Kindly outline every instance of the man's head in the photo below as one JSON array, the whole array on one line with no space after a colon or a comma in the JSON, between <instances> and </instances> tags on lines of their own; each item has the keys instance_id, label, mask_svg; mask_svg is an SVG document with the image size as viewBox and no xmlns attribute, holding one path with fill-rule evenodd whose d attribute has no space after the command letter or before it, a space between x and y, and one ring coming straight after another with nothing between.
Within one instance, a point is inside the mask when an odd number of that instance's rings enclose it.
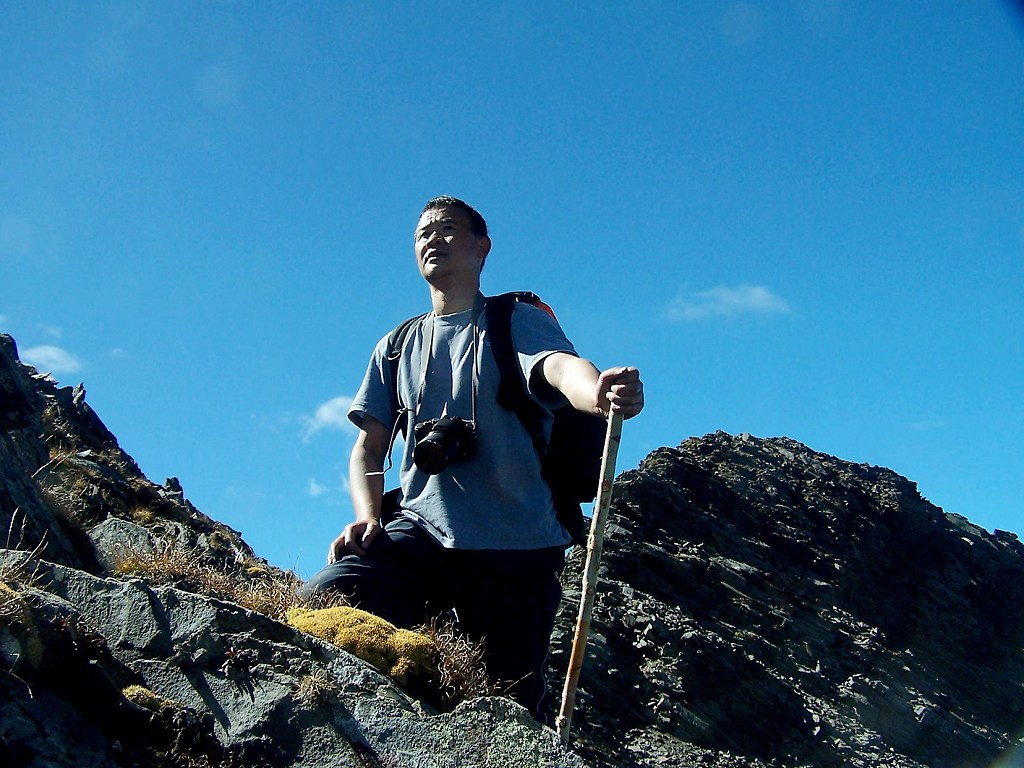
<instances>
[{"instance_id":1,"label":"man's head","mask_svg":"<svg viewBox=\"0 0 1024 768\"><path fill-rule=\"evenodd\" d=\"M464 201L450 197L438 197L429 201L425 206L417 224L414 246L418 266L423 277L436 288L455 288L479 284L479 275L491 246L487 233L486 223L481 215Z\"/></svg>"},{"instance_id":2,"label":"man's head","mask_svg":"<svg viewBox=\"0 0 1024 768\"><path fill-rule=\"evenodd\" d=\"M449 207L462 209L468 215L473 234L479 237L488 237L488 231L486 222L480 213L463 200L449 196L438 196L428 201L425 205L421 213L436 209Z\"/></svg>"}]
</instances>

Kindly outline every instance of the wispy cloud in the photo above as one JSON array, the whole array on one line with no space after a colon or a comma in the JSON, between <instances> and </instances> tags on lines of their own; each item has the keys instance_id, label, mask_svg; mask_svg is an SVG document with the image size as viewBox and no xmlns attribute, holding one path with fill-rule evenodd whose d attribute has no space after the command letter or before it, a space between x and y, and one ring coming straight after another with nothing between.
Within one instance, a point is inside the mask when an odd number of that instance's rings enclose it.
<instances>
[{"instance_id":1,"label":"wispy cloud","mask_svg":"<svg viewBox=\"0 0 1024 768\"><path fill-rule=\"evenodd\" d=\"M59 347L50 345L42 345L26 349L21 354L22 359L40 371L46 371L57 374L69 374L78 372L82 366L80 361L76 356Z\"/></svg>"},{"instance_id":2,"label":"wispy cloud","mask_svg":"<svg viewBox=\"0 0 1024 768\"><path fill-rule=\"evenodd\" d=\"M307 482L306 491L309 497L319 499L325 499L329 501L335 501L348 494L349 490L348 482L343 478L339 484L335 486L326 485L313 478L309 478Z\"/></svg>"},{"instance_id":3,"label":"wispy cloud","mask_svg":"<svg viewBox=\"0 0 1024 768\"><path fill-rule=\"evenodd\" d=\"M745 315L764 315L789 313L791 309L787 302L763 286L741 285L735 287L719 286L708 290L698 291L683 291L666 307L665 314L666 318L673 322L694 321L715 318L733 318Z\"/></svg>"},{"instance_id":4,"label":"wispy cloud","mask_svg":"<svg viewBox=\"0 0 1024 768\"><path fill-rule=\"evenodd\" d=\"M304 441L308 442L314 436L323 431L334 431L351 432L356 429L347 418L347 414L352 402L352 398L345 396L338 396L319 405L312 416L304 416L302 420L304 424L302 436Z\"/></svg>"}]
</instances>

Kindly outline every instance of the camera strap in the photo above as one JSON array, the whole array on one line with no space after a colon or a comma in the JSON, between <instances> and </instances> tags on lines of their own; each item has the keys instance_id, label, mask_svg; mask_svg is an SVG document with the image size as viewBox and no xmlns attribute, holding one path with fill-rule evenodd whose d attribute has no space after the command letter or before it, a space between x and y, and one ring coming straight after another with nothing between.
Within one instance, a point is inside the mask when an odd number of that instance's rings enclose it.
<instances>
[{"instance_id":1,"label":"camera strap","mask_svg":"<svg viewBox=\"0 0 1024 768\"><path fill-rule=\"evenodd\" d=\"M476 423L476 401L479 382L480 332L480 318L484 308L484 295L478 292L474 304L472 318L472 341L471 404L471 420ZM430 362L434 352L433 347L435 323L437 316L430 312L427 318L423 344L421 351L421 366L420 377L413 417L418 420L423 400ZM454 382L455 370L452 370L452 378Z\"/></svg>"}]
</instances>

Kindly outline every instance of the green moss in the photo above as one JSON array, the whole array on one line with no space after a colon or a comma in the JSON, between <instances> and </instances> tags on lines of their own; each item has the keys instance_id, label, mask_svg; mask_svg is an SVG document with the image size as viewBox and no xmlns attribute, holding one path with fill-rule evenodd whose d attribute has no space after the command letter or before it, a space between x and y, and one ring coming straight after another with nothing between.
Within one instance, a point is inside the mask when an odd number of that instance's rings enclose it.
<instances>
[{"instance_id":1,"label":"green moss","mask_svg":"<svg viewBox=\"0 0 1024 768\"><path fill-rule=\"evenodd\" d=\"M433 641L424 635L408 630L400 629L380 618L361 610L348 607L334 607L320 610L294 608L287 612L287 620L292 626L336 645L364 660L402 684L412 679L424 680L437 677L437 649Z\"/></svg>"}]
</instances>

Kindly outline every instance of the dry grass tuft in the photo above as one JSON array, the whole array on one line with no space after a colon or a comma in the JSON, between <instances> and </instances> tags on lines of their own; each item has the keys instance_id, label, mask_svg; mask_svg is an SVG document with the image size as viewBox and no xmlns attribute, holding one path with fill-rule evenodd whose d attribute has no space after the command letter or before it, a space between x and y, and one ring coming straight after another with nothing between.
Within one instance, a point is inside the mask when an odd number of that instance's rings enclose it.
<instances>
[{"instance_id":1,"label":"dry grass tuft","mask_svg":"<svg viewBox=\"0 0 1024 768\"><path fill-rule=\"evenodd\" d=\"M45 651L38 627L34 618L31 604L20 590L0 580L0 628L8 628L10 634L2 651L2 657L13 664L6 673L18 677L12 673L15 668L26 666L30 669L37 669L41 664Z\"/></svg>"},{"instance_id":2,"label":"dry grass tuft","mask_svg":"<svg viewBox=\"0 0 1024 768\"><path fill-rule=\"evenodd\" d=\"M0 627L9 629L9 642L2 650L2 656L14 662L5 673L24 684L31 694L31 687L13 670L26 664L31 669L38 668L43 659L44 648L35 620L29 591L39 586L38 559L46 544L46 535L32 548L25 553L25 520L19 509L15 509L9 523L4 549L0 556Z\"/></svg>"},{"instance_id":3,"label":"dry grass tuft","mask_svg":"<svg viewBox=\"0 0 1024 768\"><path fill-rule=\"evenodd\" d=\"M259 576L261 577L237 582L232 600L248 609L268 616L276 620L283 621L287 612L300 602L297 595L298 582L276 579L269 576Z\"/></svg>"},{"instance_id":4,"label":"dry grass tuft","mask_svg":"<svg viewBox=\"0 0 1024 768\"><path fill-rule=\"evenodd\" d=\"M484 644L474 642L458 632L453 622L436 619L417 629L430 639L437 649L437 661L440 678L439 686L444 709L453 708L461 702L475 697L501 695L504 687L489 680L483 658Z\"/></svg>"},{"instance_id":5,"label":"dry grass tuft","mask_svg":"<svg viewBox=\"0 0 1024 768\"><path fill-rule=\"evenodd\" d=\"M116 574L137 576L152 584L167 584L189 591L233 602L245 608L277 620L284 620L286 612L300 603L297 593L299 582L294 578L275 576L273 572L257 564L243 563L238 571L228 573L204 561L202 550L188 551L164 540L152 552L129 548L122 552L114 568Z\"/></svg>"},{"instance_id":6,"label":"dry grass tuft","mask_svg":"<svg viewBox=\"0 0 1024 768\"><path fill-rule=\"evenodd\" d=\"M326 671L321 669L300 678L296 686L295 697L304 707L311 708L318 704L325 696L337 690L337 683Z\"/></svg>"},{"instance_id":7,"label":"dry grass tuft","mask_svg":"<svg viewBox=\"0 0 1024 768\"><path fill-rule=\"evenodd\" d=\"M5 626L22 618L24 607L24 603L23 599L19 593L5 581L0 580L0 627Z\"/></svg>"},{"instance_id":8,"label":"dry grass tuft","mask_svg":"<svg viewBox=\"0 0 1024 768\"><path fill-rule=\"evenodd\" d=\"M39 576L33 564L37 562L46 545L46 535L33 547L27 549L25 527L25 520L19 509L15 509L10 520L4 546L4 552L0 554L0 581L16 591L22 588L38 586ZM28 554L15 554L26 551Z\"/></svg>"},{"instance_id":9,"label":"dry grass tuft","mask_svg":"<svg viewBox=\"0 0 1024 768\"><path fill-rule=\"evenodd\" d=\"M232 594L235 588L234 580L225 573L202 561L201 553L185 551L168 541L162 541L151 552L128 547L121 552L113 570L117 575L135 575L153 584L171 584L212 596L226 598Z\"/></svg>"},{"instance_id":10,"label":"dry grass tuft","mask_svg":"<svg viewBox=\"0 0 1024 768\"><path fill-rule=\"evenodd\" d=\"M128 519L141 525L148 526L153 524L157 517L154 511L147 507L140 505L136 505L129 508L128 515Z\"/></svg>"}]
</instances>

